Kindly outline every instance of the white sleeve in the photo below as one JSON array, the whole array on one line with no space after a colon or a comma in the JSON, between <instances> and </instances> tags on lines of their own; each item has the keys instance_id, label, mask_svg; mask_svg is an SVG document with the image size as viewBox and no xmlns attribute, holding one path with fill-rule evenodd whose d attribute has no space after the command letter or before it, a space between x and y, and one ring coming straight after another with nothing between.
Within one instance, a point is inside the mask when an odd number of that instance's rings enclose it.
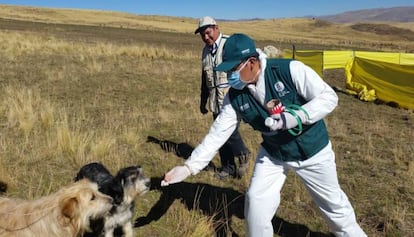
<instances>
[{"instance_id":1,"label":"white sleeve","mask_svg":"<svg viewBox=\"0 0 414 237\"><path fill-rule=\"evenodd\" d=\"M189 168L192 174L194 175L201 171L212 160L219 149L228 139L237 127L238 120L236 112L232 107L229 100L228 95L226 95L224 99L224 103L221 111L217 118L214 121L208 133L204 138L200 144L194 149L190 157L186 161L185 163Z\"/></svg>"},{"instance_id":2,"label":"white sleeve","mask_svg":"<svg viewBox=\"0 0 414 237\"><path fill-rule=\"evenodd\" d=\"M298 92L307 102L301 107L307 112L309 116L309 120L304 123L308 124L312 124L323 118L331 112L332 112L337 105L338 101L338 98L335 92L313 69L299 61L292 60L290 64L290 70L293 82Z\"/></svg>"}]
</instances>

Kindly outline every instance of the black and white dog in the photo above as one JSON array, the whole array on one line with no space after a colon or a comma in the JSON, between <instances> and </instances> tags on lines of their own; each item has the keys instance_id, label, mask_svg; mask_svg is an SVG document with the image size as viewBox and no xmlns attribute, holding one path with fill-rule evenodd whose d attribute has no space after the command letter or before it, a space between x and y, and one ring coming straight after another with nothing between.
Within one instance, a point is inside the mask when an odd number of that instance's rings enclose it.
<instances>
[{"instance_id":1,"label":"black and white dog","mask_svg":"<svg viewBox=\"0 0 414 237\"><path fill-rule=\"evenodd\" d=\"M84 165L78 172L74 180L77 181L83 178L87 178L93 182L98 183L99 191L112 197L114 204L108 216L102 219L91 220L91 232L85 234L84 237L101 236L110 237L114 236L115 229L122 228L122 231L125 237L133 237L133 226L132 219L134 216L135 198L139 195L143 194L149 190L150 180L143 175L142 167L138 166L132 166L120 169L114 177L103 164L96 162L95 162Z\"/></svg>"}]
</instances>

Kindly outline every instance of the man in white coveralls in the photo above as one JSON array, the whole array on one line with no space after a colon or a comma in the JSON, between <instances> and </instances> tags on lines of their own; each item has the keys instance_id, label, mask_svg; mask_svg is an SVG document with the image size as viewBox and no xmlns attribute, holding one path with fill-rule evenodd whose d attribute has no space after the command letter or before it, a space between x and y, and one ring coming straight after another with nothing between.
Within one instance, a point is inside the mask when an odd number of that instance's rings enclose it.
<instances>
[{"instance_id":1,"label":"man in white coveralls","mask_svg":"<svg viewBox=\"0 0 414 237\"><path fill-rule=\"evenodd\" d=\"M245 201L245 216L247 224L247 235L253 237L271 237L274 233L271 221L275 214L280 202L280 192L285 181L288 170L294 171L303 182L330 228L336 236L361 237L366 235L357 223L354 211L346 195L339 186L336 168L335 157L323 118L329 114L337 105L338 97L331 87L322 80L314 70L298 61L287 59L268 59L260 49L256 49L254 41L245 34L234 34L228 38L224 46L223 61L214 70L227 72L231 88L225 98L222 111L212 125L209 132L182 166L175 167L165 175L162 185L167 185L183 181L191 174L195 175L204 168L235 129L240 118L262 134L263 141L259 150ZM277 100L279 111L273 115L268 103Z\"/></svg>"}]
</instances>

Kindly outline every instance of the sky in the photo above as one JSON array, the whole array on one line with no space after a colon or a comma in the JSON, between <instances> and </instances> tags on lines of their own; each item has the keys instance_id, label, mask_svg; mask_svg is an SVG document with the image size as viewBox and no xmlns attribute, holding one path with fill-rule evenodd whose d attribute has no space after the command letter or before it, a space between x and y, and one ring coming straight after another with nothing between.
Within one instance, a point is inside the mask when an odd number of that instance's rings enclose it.
<instances>
[{"instance_id":1,"label":"sky","mask_svg":"<svg viewBox=\"0 0 414 237\"><path fill-rule=\"evenodd\" d=\"M244 0L210 0L206 1L194 0L149 0L145 1L133 0L0 0L0 4L19 5L39 7L62 8L83 9L105 10L131 13L139 15L156 15L182 17L199 18L203 16L208 15L218 19L232 20L260 18L264 19L277 18L287 18L331 15L356 10L378 8L385 8L403 6L414 6L414 0L348 0L344 1L326 0L292 0L288 1L266 0L258 0L254 1Z\"/></svg>"}]
</instances>

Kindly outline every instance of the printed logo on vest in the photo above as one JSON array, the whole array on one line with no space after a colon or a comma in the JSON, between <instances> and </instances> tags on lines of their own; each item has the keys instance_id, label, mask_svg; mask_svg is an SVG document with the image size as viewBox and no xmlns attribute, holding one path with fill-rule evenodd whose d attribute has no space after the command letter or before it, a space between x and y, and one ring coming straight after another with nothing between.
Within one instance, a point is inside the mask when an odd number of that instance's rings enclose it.
<instances>
[{"instance_id":1,"label":"printed logo on vest","mask_svg":"<svg viewBox=\"0 0 414 237\"><path fill-rule=\"evenodd\" d=\"M250 108L250 105L247 103L241 106L240 107L240 111L244 112L245 111Z\"/></svg>"},{"instance_id":2,"label":"printed logo on vest","mask_svg":"<svg viewBox=\"0 0 414 237\"><path fill-rule=\"evenodd\" d=\"M287 91L285 91L285 85L280 81L279 81L275 83L274 86L276 91L278 92L280 98L281 97L282 97L291 92Z\"/></svg>"}]
</instances>

